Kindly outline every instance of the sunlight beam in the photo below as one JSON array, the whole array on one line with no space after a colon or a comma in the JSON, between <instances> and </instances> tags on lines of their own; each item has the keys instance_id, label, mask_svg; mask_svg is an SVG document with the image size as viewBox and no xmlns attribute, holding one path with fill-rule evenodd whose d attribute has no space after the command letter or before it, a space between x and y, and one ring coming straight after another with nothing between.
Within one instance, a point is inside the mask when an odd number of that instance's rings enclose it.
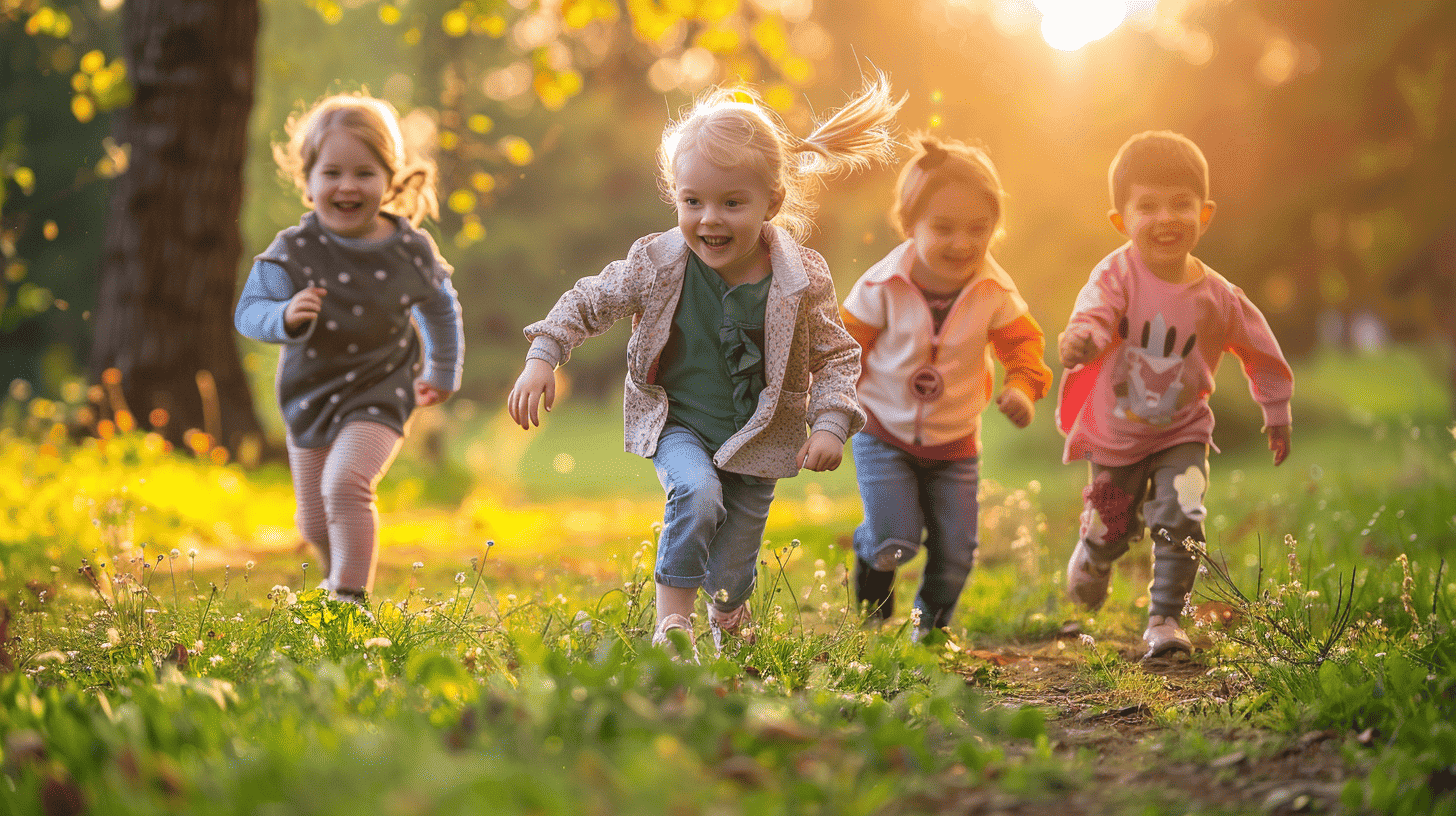
<instances>
[{"instance_id":1,"label":"sunlight beam","mask_svg":"<svg viewBox=\"0 0 1456 816\"><path fill-rule=\"evenodd\" d=\"M1049 46L1064 51L1074 51L1111 33L1126 19L1128 12L1126 0L1034 0L1036 8L1043 14L1041 29L1043 38Z\"/></svg>"}]
</instances>

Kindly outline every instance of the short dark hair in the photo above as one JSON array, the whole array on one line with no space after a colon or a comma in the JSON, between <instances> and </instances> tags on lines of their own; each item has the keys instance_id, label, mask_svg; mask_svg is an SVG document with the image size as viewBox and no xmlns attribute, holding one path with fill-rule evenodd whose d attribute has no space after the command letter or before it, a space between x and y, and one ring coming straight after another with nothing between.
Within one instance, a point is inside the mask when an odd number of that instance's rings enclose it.
<instances>
[{"instance_id":1,"label":"short dark hair","mask_svg":"<svg viewBox=\"0 0 1456 816\"><path fill-rule=\"evenodd\" d=\"M1141 132L1128 139L1118 151L1109 168L1109 189L1114 209L1121 211L1126 203L1131 185L1136 183L1185 186L1195 191L1203 200L1209 198L1209 172L1207 162L1202 152L1192 140L1182 134L1165 130Z\"/></svg>"}]
</instances>

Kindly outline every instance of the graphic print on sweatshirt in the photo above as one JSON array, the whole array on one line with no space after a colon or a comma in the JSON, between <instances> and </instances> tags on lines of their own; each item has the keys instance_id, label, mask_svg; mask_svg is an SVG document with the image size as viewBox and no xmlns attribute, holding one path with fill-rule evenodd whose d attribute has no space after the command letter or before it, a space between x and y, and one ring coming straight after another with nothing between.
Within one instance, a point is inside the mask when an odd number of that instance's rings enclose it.
<instances>
[{"instance_id":1,"label":"graphic print on sweatshirt","mask_svg":"<svg viewBox=\"0 0 1456 816\"><path fill-rule=\"evenodd\" d=\"M1155 426L1169 424L1179 406L1179 399L1185 389L1182 380L1184 362L1195 346L1196 334L1190 332L1180 345L1178 328L1167 325L1164 315L1159 313L1150 321L1144 321L1137 344L1126 342L1121 345L1122 352L1113 380L1114 392L1117 398L1116 417L1137 420ZM1128 319L1124 317L1117 328L1123 340L1130 340Z\"/></svg>"}]
</instances>

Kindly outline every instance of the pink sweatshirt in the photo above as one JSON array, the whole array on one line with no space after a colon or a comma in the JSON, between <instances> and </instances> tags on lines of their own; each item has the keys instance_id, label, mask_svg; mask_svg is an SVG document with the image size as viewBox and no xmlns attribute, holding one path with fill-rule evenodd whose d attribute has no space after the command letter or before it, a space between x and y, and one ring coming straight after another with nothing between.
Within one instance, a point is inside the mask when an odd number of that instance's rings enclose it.
<instances>
[{"instance_id":1,"label":"pink sweatshirt","mask_svg":"<svg viewBox=\"0 0 1456 816\"><path fill-rule=\"evenodd\" d=\"M1212 443L1214 419L1208 400L1215 387L1215 374L1226 350L1240 359L1253 398L1262 409L1266 427L1291 424L1292 373L1263 315L1239 288L1199 261L1202 277L1190 283L1172 284L1151 274L1130 242L1100 261L1079 294L1066 332L1089 333L1103 353L1093 362L1065 371L1059 393L1058 425L1066 437L1064 462L1087 459L1104 466L1124 466L1176 445L1191 442Z\"/></svg>"}]
</instances>

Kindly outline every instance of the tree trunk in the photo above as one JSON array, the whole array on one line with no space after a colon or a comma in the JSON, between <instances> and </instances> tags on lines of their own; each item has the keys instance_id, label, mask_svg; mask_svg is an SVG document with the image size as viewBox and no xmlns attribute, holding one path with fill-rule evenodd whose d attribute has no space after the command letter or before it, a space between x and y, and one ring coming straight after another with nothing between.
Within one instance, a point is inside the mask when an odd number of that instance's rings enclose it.
<instances>
[{"instance_id":1,"label":"tree trunk","mask_svg":"<svg viewBox=\"0 0 1456 816\"><path fill-rule=\"evenodd\" d=\"M132 105L116 117L116 142L130 146L129 169L117 179L112 194L90 363L92 382L110 383L105 409L117 414L126 409L141 427L154 427L175 443L196 441L186 433L194 429L208 433L210 443L255 459L262 436L237 349L232 317L241 244L242 171L248 147L247 126L254 95L255 52L259 23L258 0L128 0L124 6L123 49L135 96Z\"/></svg>"}]
</instances>

